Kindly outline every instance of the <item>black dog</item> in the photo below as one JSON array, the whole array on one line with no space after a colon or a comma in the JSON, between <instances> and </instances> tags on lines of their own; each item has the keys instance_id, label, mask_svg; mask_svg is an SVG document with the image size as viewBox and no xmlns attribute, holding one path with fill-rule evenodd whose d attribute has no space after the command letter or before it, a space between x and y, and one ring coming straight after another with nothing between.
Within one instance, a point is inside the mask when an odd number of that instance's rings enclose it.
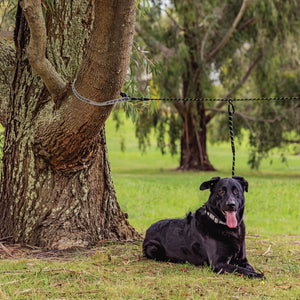
<instances>
[{"instance_id":1,"label":"black dog","mask_svg":"<svg viewBox=\"0 0 300 300\"><path fill-rule=\"evenodd\" d=\"M231 273L235 272L250 277L263 278L263 274L257 273L249 263L246 257L245 240L245 226L243 221L244 205L245 204L244 191L248 192L248 183L244 178L235 176L232 178L225 178L215 177L208 181L201 184L200 190L210 189L211 193L208 201L194 213L189 213L185 219L172 219L162 220L150 226L146 233L143 245L143 253L148 258L157 260L183 263L188 262L195 265L207 265L212 267L215 272L220 273Z\"/></svg>"}]
</instances>

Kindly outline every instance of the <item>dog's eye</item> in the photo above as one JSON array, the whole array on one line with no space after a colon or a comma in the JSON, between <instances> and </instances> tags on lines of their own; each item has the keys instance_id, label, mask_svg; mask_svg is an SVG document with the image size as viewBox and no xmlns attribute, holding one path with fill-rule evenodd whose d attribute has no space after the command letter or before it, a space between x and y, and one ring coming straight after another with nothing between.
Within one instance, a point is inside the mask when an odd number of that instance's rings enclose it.
<instances>
[{"instance_id":1,"label":"dog's eye","mask_svg":"<svg viewBox=\"0 0 300 300\"><path fill-rule=\"evenodd\" d=\"M234 189L233 192L235 195L239 194L239 191L236 189Z\"/></svg>"},{"instance_id":2,"label":"dog's eye","mask_svg":"<svg viewBox=\"0 0 300 300\"><path fill-rule=\"evenodd\" d=\"M219 190L219 194L222 195L226 194L225 193L225 191L223 190Z\"/></svg>"}]
</instances>

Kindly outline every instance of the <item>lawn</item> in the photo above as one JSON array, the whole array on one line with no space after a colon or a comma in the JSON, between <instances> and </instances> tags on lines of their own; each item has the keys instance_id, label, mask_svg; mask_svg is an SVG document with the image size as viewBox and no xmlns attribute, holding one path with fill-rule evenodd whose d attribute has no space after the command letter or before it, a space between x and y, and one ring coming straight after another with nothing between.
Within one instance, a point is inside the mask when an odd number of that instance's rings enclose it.
<instances>
[{"instance_id":1,"label":"lawn","mask_svg":"<svg viewBox=\"0 0 300 300\"><path fill-rule=\"evenodd\" d=\"M141 241L122 243L112 243L104 241L92 249L69 252L46 252L29 247L25 248L18 245L10 249L12 257L0 248L0 299L300 299L299 269L300 245L299 215L300 157L287 153L288 164L282 164L280 154L275 152L272 156L272 165L266 160L259 171L251 171L247 165L247 147L237 145L236 175L243 176L249 181L249 191L246 195L246 205L245 220L247 231L246 239L248 259L255 268L265 273L266 280L251 280L235 275L216 275L210 269L178 264L162 263L146 260L141 255ZM154 143L146 153L142 154L138 151L133 126L128 120L116 133L114 123L110 120L107 124L107 141L114 183L120 205L128 213L130 223L143 235L148 226L161 218L176 217L183 217L187 212L195 210L207 200L208 191L199 191L200 184L214 176L227 177L231 176L231 156L229 144L209 145L209 154L211 161L218 171L209 173L201 172L180 173L174 171L178 164L178 157L162 156ZM126 151L122 153L120 143L124 139Z\"/></svg>"},{"instance_id":2,"label":"lawn","mask_svg":"<svg viewBox=\"0 0 300 300\"><path fill-rule=\"evenodd\" d=\"M125 125L116 131L114 122L108 122L107 130L109 155L117 196L123 210L128 211L130 223L142 233L154 222L162 218L175 217L182 217L191 210L195 210L207 200L209 192L199 190L200 184L214 176L227 177L231 176L232 157L230 144L209 145L209 157L217 172L178 172L174 171L178 165L179 157L172 157L168 155L161 155L154 141L145 154L137 151L138 146L134 134L134 125L128 120ZM247 164L248 156L247 146L240 146L237 142L236 147L236 175L245 177L249 183L249 191L246 195L246 203L245 220L249 234L273 235L281 234L296 235L300 233L299 223L300 175L300 156L292 155L286 152L287 163L282 163L281 153L277 152L263 162L259 171L252 171ZM125 140L125 152L121 152L120 141Z\"/></svg>"}]
</instances>

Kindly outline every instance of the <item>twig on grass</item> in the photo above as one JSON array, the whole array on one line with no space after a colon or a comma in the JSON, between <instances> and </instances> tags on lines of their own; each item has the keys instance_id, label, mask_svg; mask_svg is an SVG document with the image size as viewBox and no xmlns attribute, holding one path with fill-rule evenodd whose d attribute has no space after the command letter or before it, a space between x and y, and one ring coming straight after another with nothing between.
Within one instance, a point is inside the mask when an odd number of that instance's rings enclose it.
<instances>
[{"instance_id":1,"label":"twig on grass","mask_svg":"<svg viewBox=\"0 0 300 300\"><path fill-rule=\"evenodd\" d=\"M17 283L18 281L19 283L19 280L15 280L13 281L2 283L1 282L0 286L8 285Z\"/></svg>"},{"instance_id":2,"label":"twig on grass","mask_svg":"<svg viewBox=\"0 0 300 300\"><path fill-rule=\"evenodd\" d=\"M131 260L126 260L128 261L124 260L122 261L123 265L127 265L132 263L137 262L141 260L144 260L144 258L139 257L139 258Z\"/></svg>"},{"instance_id":3,"label":"twig on grass","mask_svg":"<svg viewBox=\"0 0 300 300\"><path fill-rule=\"evenodd\" d=\"M22 282L27 280L27 278L25 278L21 280L15 280L8 282L1 283L0 286L4 286L17 283ZM0 298L2 299L1 296Z\"/></svg>"},{"instance_id":4,"label":"twig on grass","mask_svg":"<svg viewBox=\"0 0 300 300\"><path fill-rule=\"evenodd\" d=\"M33 271L27 270L4 270L2 271L1 269L0 273L3 274L21 274L26 273L30 273Z\"/></svg>"},{"instance_id":5,"label":"twig on grass","mask_svg":"<svg viewBox=\"0 0 300 300\"><path fill-rule=\"evenodd\" d=\"M18 292L18 294L22 294L30 292L32 289L31 288Z\"/></svg>"},{"instance_id":6,"label":"twig on grass","mask_svg":"<svg viewBox=\"0 0 300 300\"><path fill-rule=\"evenodd\" d=\"M271 248L271 243L268 248L262 255L263 256L264 256L268 253L270 252Z\"/></svg>"},{"instance_id":7,"label":"twig on grass","mask_svg":"<svg viewBox=\"0 0 300 300\"><path fill-rule=\"evenodd\" d=\"M9 236L1 238L0 237L0 241L2 241L12 238L14 236Z\"/></svg>"},{"instance_id":8,"label":"twig on grass","mask_svg":"<svg viewBox=\"0 0 300 300\"><path fill-rule=\"evenodd\" d=\"M91 294L102 293L103 291L99 289L94 289L96 290L79 291L75 291L72 293L78 295ZM61 295L65 295L68 293L61 291L56 292L59 293Z\"/></svg>"},{"instance_id":9,"label":"twig on grass","mask_svg":"<svg viewBox=\"0 0 300 300\"><path fill-rule=\"evenodd\" d=\"M11 257L14 258L14 257L8 249L0 242L0 246L5 253Z\"/></svg>"},{"instance_id":10,"label":"twig on grass","mask_svg":"<svg viewBox=\"0 0 300 300\"><path fill-rule=\"evenodd\" d=\"M39 270L41 269L25 270L8 270L0 271L0 273L5 274L17 274L30 273L34 274L39 273L37 274L50 273L69 273L76 274L82 276L87 275L98 279L100 277L97 275L95 275L91 273L84 270L80 271L78 271L71 269L61 268L57 268L59 269L53 269L45 270L47 269Z\"/></svg>"},{"instance_id":11,"label":"twig on grass","mask_svg":"<svg viewBox=\"0 0 300 300\"><path fill-rule=\"evenodd\" d=\"M25 244L22 245L32 250L42 250L42 248L40 247L35 246L31 245L25 243Z\"/></svg>"}]
</instances>

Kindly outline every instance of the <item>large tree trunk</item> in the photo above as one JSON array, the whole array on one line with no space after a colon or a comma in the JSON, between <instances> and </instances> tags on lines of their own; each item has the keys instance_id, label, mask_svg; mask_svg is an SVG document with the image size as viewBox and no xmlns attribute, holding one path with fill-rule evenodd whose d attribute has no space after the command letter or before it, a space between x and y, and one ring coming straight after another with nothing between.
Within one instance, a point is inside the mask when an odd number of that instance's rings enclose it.
<instances>
[{"instance_id":1,"label":"large tree trunk","mask_svg":"<svg viewBox=\"0 0 300 300\"><path fill-rule=\"evenodd\" d=\"M54 101L44 83L29 63L26 49L30 37L28 26L21 8L19 8L16 29L16 48L17 54L15 72L13 76L9 106L9 115L6 127L1 187L0 210L0 237L12 237L13 242L22 242L49 248L66 249L74 246L85 247L91 245L102 239L135 239L138 235L128 222L126 213L121 211L117 201L111 176L106 147L104 124L113 107L98 108L80 101L74 97L68 84L62 94ZM135 1L95 1L95 8L93 1L65 0L54 3L54 8L47 11L47 27L48 37L47 56L65 82L72 82L80 65L77 83L77 90L86 97L99 101L109 100L117 97L124 81L129 60L135 15Z\"/></svg>"},{"instance_id":2,"label":"large tree trunk","mask_svg":"<svg viewBox=\"0 0 300 300\"><path fill-rule=\"evenodd\" d=\"M35 156L33 143L30 136L21 129L14 126L5 134L7 139L4 150L2 183L0 208L1 210L0 227L1 237L12 236L14 242L22 242L42 247L63 249L75 246L84 247L94 244L101 239L119 240L134 239L137 235L133 228L127 222L127 215L120 210L114 189L107 155L104 129L99 135L97 141L98 147L96 156L89 167L73 173L65 173L54 171L51 167ZM13 140L9 137L16 128L19 137Z\"/></svg>"}]
</instances>

